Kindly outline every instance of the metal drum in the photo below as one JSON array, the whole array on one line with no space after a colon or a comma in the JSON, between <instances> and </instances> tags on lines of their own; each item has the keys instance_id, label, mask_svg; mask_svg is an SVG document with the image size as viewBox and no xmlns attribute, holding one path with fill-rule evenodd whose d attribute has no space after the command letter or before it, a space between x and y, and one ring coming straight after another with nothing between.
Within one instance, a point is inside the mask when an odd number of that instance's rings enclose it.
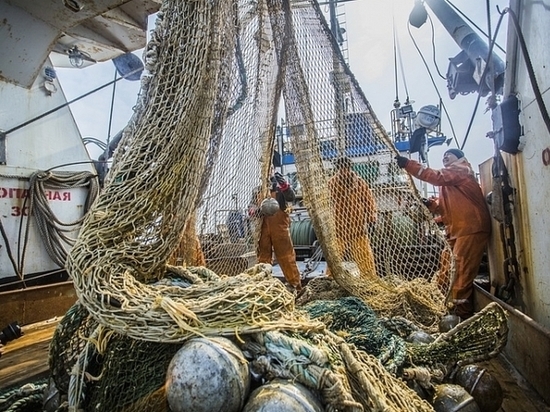
<instances>
[{"instance_id":1,"label":"metal drum","mask_svg":"<svg viewBox=\"0 0 550 412\"><path fill-rule=\"evenodd\" d=\"M294 246L312 246L317 239L316 235L313 228L312 221L309 219L304 219L302 220L295 220L291 221L290 228L291 237L293 242Z\"/></svg>"},{"instance_id":2,"label":"metal drum","mask_svg":"<svg viewBox=\"0 0 550 412\"><path fill-rule=\"evenodd\" d=\"M320 401L304 386L298 383L277 379L254 390L242 412L323 412L324 409Z\"/></svg>"},{"instance_id":3,"label":"metal drum","mask_svg":"<svg viewBox=\"0 0 550 412\"><path fill-rule=\"evenodd\" d=\"M172 412L236 412L240 411L249 393L250 379L248 364L239 348L228 339L217 337L207 339L203 338L193 339L184 344L171 361L167 370L166 387L167 400Z\"/></svg>"}]
</instances>

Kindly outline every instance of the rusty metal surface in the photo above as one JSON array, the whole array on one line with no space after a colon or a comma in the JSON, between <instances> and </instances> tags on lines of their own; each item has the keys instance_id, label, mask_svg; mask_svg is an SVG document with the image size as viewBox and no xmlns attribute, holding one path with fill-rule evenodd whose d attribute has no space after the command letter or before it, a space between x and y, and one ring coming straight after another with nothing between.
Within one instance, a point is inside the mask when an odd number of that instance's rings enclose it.
<instances>
[{"instance_id":1,"label":"rusty metal surface","mask_svg":"<svg viewBox=\"0 0 550 412\"><path fill-rule=\"evenodd\" d=\"M61 317L77 300L76 293L71 282L65 282L52 285L35 287L14 291L0 293L0 329L12 322L17 321L21 326L43 321L56 317Z\"/></svg>"}]
</instances>

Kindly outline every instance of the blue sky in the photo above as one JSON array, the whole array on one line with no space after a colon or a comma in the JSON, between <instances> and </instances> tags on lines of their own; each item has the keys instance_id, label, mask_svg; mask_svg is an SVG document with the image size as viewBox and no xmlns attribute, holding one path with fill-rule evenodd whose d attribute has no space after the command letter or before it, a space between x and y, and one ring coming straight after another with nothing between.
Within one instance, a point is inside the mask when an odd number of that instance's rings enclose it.
<instances>
[{"instance_id":1,"label":"blue sky","mask_svg":"<svg viewBox=\"0 0 550 412\"><path fill-rule=\"evenodd\" d=\"M477 95L457 96L453 101L447 96L446 81L438 76L433 62L434 58L441 72L446 73L449 59L459 53L460 49L428 7L428 11L434 24L435 36L435 58L432 51L431 27L428 22L418 29L411 26L410 31L424 56L435 80L437 89L433 85L427 70L414 46L407 29L407 20L415 0L355 0L341 4L338 9L346 14L340 17L342 26L346 29L350 67L363 91L381 122L388 128L390 127L390 114L396 94L394 63L393 33L394 27L399 44L403 71L398 74L398 94L401 102L405 101L408 92L416 110L427 104L437 104L441 95L449 113L458 141L463 141L476 101ZM113 90L112 85L71 105L75 118L83 136L91 136L106 142L109 128L109 115ZM56 69L68 101L114 79L115 69L111 62L105 62L83 69ZM493 154L492 141L484 136L491 129L490 112L485 113L485 98L481 98L474 124L464 149L468 158L475 167ZM116 83L115 102L110 136L114 135L126 125L132 114L132 108L139 92L140 82L123 80ZM453 0L453 4L460 9L481 28L487 31L486 3L478 0ZM502 9L507 6L507 0L490 0L491 26L494 31L499 18L496 6ZM431 166L440 167L445 146L430 149L429 160ZM505 48L505 34L507 26L506 16L497 39L501 46ZM449 121L443 116L442 131L452 138ZM97 158L100 152L90 146L92 157ZM141 58L141 50L134 53ZM500 57L505 60L504 54L499 51Z\"/></svg>"}]
</instances>

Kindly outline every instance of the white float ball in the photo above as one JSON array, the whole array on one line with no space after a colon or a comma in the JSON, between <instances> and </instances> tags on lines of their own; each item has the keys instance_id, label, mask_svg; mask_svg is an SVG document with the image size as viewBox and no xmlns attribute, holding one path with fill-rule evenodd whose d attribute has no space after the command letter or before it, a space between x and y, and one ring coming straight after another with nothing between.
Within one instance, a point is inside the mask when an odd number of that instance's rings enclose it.
<instances>
[{"instance_id":1,"label":"white float ball","mask_svg":"<svg viewBox=\"0 0 550 412\"><path fill-rule=\"evenodd\" d=\"M168 403L172 412L237 412L241 410L249 392L250 378L248 364L239 348L228 339L217 337L212 338L196 338L185 343L179 351L175 354L168 367L166 381L166 394Z\"/></svg>"}]
</instances>

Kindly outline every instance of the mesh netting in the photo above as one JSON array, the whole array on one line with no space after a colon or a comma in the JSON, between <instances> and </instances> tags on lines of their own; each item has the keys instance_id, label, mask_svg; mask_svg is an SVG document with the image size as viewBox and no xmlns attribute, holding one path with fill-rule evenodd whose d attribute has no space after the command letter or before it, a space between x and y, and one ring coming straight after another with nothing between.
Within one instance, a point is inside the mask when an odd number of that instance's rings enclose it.
<instances>
[{"instance_id":1,"label":"mesh netting","mask_svg":"<svg viewBox=\"0 0 550 412\"><path fill-rule=\"evenodd\" d=\"M321 392L327 411L394 410L431 410L430 406L386 370L378 358L328 330L324 323L295 308L294 296L273 276L270 264L253 265L261 219L245 213L256 189L262 197L269 197L269 178L274 149L296 161L284 173L297 194L290 231L295 244L320 254L338 291L333 298L349 295L370 307L376 316L401 317L431 332L442 315L452 266L449 248L407 174L394 165L394 147L346 65L316 3L304 1L164 1L145 54L146 68L134 115L125 131L102 192L87 216L67 264L83 309L74 309L64 327L77 332L56 334L52 351L58 384L68 395L68 405L93 410L161 410L166 407L161 385L166 363L176 346L194 336L224 335L259 349L275 346L305 347L304 353L323 353L327 360L320 364L315 357L308 361L309 372L302 374L301 369L278 370L264 363L266 375L283 377L318 376L309 386ZM276 143L277 119L284 110L287 133ZM134 385L128 378L146 380ZM365 328L380 326L374 321Z\"/></svg>"},{"instance_id":2,"label":"mesh netting","mask_svg":"<svg viewBox=\"0 0 550 412\"><path fill-rule=\"evenodd\" d=\"M151 324L173 324L171 312L160 308L175 305L178 297L142 284L163 277L165 263L177 247L187 221L196 219L204 257L218 274L237 274L249 267L258 222L243 215L251 193L259 184L267 197L277 114L282 93L289 132L288 145L296 161L296 172L292 179L301 198L300 220L309 220L334 279L351 294L365 299L374 309L390 314L403 314L427 326L433 326L444 310L444 297L448 282L441 282L441 256L448 247L406 174L394 166L392 145L340 55L317 6L303 2L290 5L277 2L239 2L215 7L208 3L165 2L146 52L147 69L135 114L126 130L102 195L89 215L67 264L82 298L103 324L116 325L137 338L144 338L143 330L135 333L119 317L128 315L150 318ZM377 166L377 173L339 175L334 177L333 160L343 154L368 161L352 163L354 168ZM184 248L196 247L191 241Z\"/></svg>"}]
</instances>

